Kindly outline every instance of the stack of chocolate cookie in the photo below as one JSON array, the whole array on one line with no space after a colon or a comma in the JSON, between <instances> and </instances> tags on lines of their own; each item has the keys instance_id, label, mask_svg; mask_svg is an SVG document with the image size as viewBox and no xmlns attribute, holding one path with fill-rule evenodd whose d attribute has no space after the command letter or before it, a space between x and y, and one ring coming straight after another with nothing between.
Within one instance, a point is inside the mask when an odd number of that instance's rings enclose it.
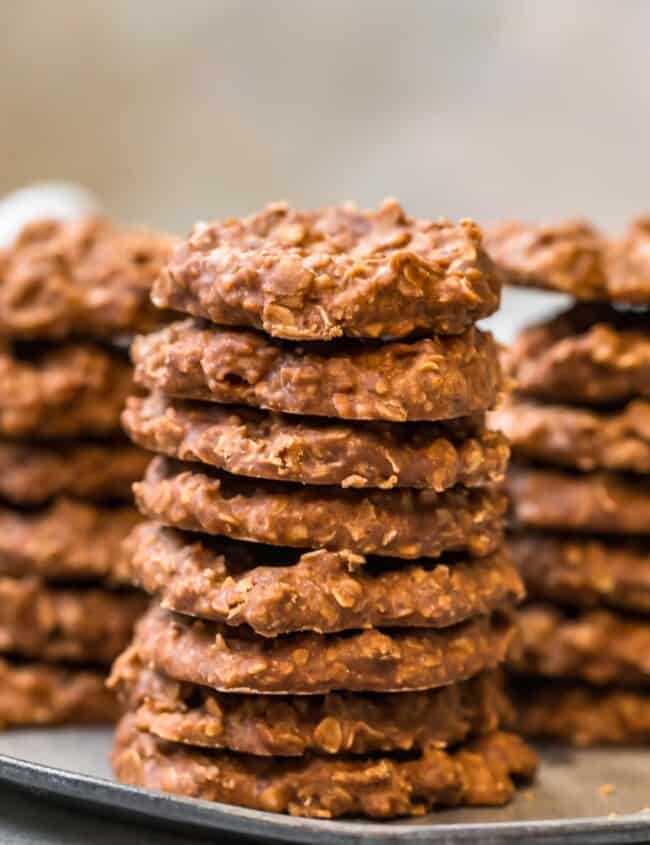
<instances>
[{"instance_id":1,"label":"stack of chocolate cookie","mask_svg":"<svg viewBox=\"0 0 650 845\"><path fill-rule=\"evenodd\" d=\"M171 247L170 240L147 232L118 230L104 220L86 219L70 225L45 220L26 227L12 246L0 253L0 655L0 726L68 722L103 721L117 716L116 699L104 688L108 666L129 641L136 616L143 610L143 597L121 584L118 563L121 542L138 520L130 488L146 467L146 454L120 434L120 413L132 388L132 370L124 344L128 334L161 324L160 315L149 302L150 287Z\"/></svg>"},{"instance_id":2,"label":"stack of chocolate cookie","mask_svg":"<svg viewBox=\"0 0 650 845\"><path fill-rule=\"evenodd\" d=\"M515 282L567 292L582 300L564 313L523 332L508 355L518 392L509 405L493 415L492 422L510 437L516 457L509 476L514 522L510 546L522 570L531 601L522 613L522 644L513 657L513 670L526 678L513 684L523 732L585 745L650 742L650 220L639 220L619 239L608 239L583 222L536 228L514 223L501 226L489 240L492 254Z\"/></svg>"},{"instance_id":3,"label":"stack of chocolate cookie","mask_svg":"<svg viewBox=\"0 0 650 845\"><path fill-rule=\"evenodd\" d=\"M495 343L472 324L498 307L499 284L474 223L413 221L391 200L371 214L346 206L305 214L277 204L250 218L197 226L188 241L177 249L153 290L157 304L194 315L135 342L136 380L152 391L147 398L131 400L123 422L136 443L159 453L135 490L140 510L150 521L135 529L127 544L133 582L158 598L138 626L132 646L115 664L112 683L120 689L131 709L118 728L113 757L116 774L127 783L256 808L320 818L356 814L378 818L421 813L440 805L503 803L513 795L513 778L531 776L536 758L518 737L498 728L505 706L494 668L502 661L511 637L510 608L523 595L519 576L501 546L505 498L499 487L509 453L504 438L485 428L485 411L492 406L502 384Z\"/></svg>"}]
</instances>

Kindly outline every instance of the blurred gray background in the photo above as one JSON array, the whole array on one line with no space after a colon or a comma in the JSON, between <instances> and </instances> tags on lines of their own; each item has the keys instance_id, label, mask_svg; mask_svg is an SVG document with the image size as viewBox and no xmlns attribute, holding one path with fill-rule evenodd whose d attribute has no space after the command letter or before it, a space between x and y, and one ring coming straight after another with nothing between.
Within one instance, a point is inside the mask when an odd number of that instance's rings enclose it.
<instances>
[{"instance_id":1,"label":"blurred gray background","mask_svg":"<svg viewBox=\"0 0 650 845\"><path fill-rule=\"evenodd\" d=\"M285 198L306 208L351 197L372 206L385 195L399 196L408 211L420 215L471 216L485 224L507 215L543 220L581 213L608 227L620 228L629 217L650 207L647 160L650 147L650 2L639 0L334 0L98 0L7 0L0 4L0 194L35 180L66 178L90 188L116 217L184 232L195 220L249 212L271 199ZM510 300L504 320L530 306L528 296Z\"/></svg>"}]
</instances>

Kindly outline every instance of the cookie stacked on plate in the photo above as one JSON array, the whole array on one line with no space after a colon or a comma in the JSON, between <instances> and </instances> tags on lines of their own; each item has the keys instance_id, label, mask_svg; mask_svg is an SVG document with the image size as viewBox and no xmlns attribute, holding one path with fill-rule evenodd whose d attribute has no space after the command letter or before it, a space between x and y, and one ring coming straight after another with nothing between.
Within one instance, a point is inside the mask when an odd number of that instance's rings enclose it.
<instances>
[{"instance_id":1,"label":"cookie stacked on plate","mask_svg":"<svg viewBox=\"0 0 650 845\"><path fill-rule=\"evenodd\" d=\"M522 731L585 745L650 741L650 309L650 220L638 220L621 239L608 239L583 222L543 228L508 223L490 237L490 250L515 282L564 291L581 300L566 312L523 332L509 353L510 370L516 382L516 393L510 404L494 414L491 422L510 437L516 458L509 475L514 522L510 546L523 574L531 601L522 612L522 644L513 658L513 670L527 677L514 685Z\"/></svg>"},{"instance_id":2,"label":"cookie stacked on plate","mask_svg":"<svg viewBox=\"0 0 650 845\"><path fill-rule=\"evenodd\" d=\"M117 776L128 783L267 810L322 818L354 814L377 817L419 814L440 805L504 803L514 793L512 778L531 776L536 758L517 736L499 730L505 706L494 668L502 661L511 638L510 608L523 595L519 576L501 546L505 498L499 486L509 454L504 438L486 429L484 417L501 388L495 342L472 324L498 307L499 283L474 223L412 221L393 200L371 214L347 205L304 214L276 204L249 218L199 226L177 250L153 290L157 304L193 315L134 342L136 379L151 395L131 400L123 420L134 442L158 453L135 492L140 511L150 520L135 530L126 545L133 582L157 597L112 674L131 710L118 729L112 760Z\"/></svg>"},{"instance_id":3,"label":"cookie stacked on plate","mask_svg":"<svg viewBox=\"0 0 650 845\"><path fill-rule=\"evenodd\" d=\"M171 247L169 239L142 231L122 231L97 218L68 224L45 220L27 226L10 248L0 252L0 655L0 725L103 721L116 716L116 701L104 687L107 667L128 642L136 616L143 608L143 597L121 583L118 568L121 542L138 520L130 488L146 467L146 454L120 434L120 413L132 388L132 371L125 345L128 335L161 324L160 314L149 304L150 287Z\"/></svg>"}]
</instances>

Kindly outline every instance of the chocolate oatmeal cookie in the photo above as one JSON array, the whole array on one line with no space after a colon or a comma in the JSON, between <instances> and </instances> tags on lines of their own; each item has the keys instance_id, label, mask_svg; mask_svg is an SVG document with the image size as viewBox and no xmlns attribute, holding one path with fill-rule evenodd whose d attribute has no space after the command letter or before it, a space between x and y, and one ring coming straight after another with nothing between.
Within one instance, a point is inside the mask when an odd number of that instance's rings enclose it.
<instances>
[{"instance_id":1,"label":"chocolate oatmeal cookie","mask_svg":"<svg viewBox=\"0 0 650 845\"><path fill-rule=\"evenodd\" d=\"M15 727L41 725L104 723L116 721L120 713L115 695L105 687L105 674L95 670L38 662L24 662L10 661L0 658L0 729Z\"/></svg>"},{"instance_id":2,"label":"chocolate oatmeal cookie","mask_svg":"<svg viewBox=\"0 0 650 845\"><path fill-rule=\"evenodd\" d=\"M648 691L613 687L597 688L574 682L550 682L546 680L539 682L527 678L525 684L514 681L509 690L518 715L512 725L527 736L567 743L580 747L611 745L622 746L647 746L650 742L650 695Z\"/></svg>"},{"instance_id":3,"label":"chocolate oatmeal cookie","mask_svg":"<svg viewBox=\"0 0 650 845\"><path fill-rule=\"evenodd\" d=\"M626 617L605 609L587 610L576 615L552 606L539 603L527 605L519 611L519 635L511 650L510 665L516 672L543 677L580 679L595 685L607 685L613 683L649 686L650 682L650 623L644 619Z\"/></svg>"},{"instance_id":4,"label":"chocolate oatmeal cookie","mask_svg":"<svg viewBox=\"0 0 650 845\"><path fill-rule=\"evenodd\" d=\"M524 330L505 356L506 366L520 393L545 399L590 404L621 402L650 397L650 333L647 312L618 311L607 305L582 304L575 306L552 319Z\"/></svg>"},{"instance_id":5,"label":"chocolate oatmeal cookie","mask_svg":"<svg viewBox=\"0 0 650 845\"><path fill-rule=\"evenodd\" d=\"M11 248L0 250L0 335L26 339L59 339L73 335L109 339L116 335L149 331L162 323L162 314L150 302L150 289L170 253L173 241L167 236L139 229L121 230L105 219L91 217L70 223L43 220L26 225Z\"/></svg>"},{"instance_id":6,"label":"chocolate oatmeal cookie","mask_svg":"<svg viewBox=\"0 0 650 845\"><path fill-rule=\"evenodd\" d=\"M208 468L201 471L195 466L156 456L152 462L143 481L133 486L139 510L146 516L175 527L259 543L302 548L324 548L407 558L439 556L443 551L466 550L475 555L485 555L497 548L502 538L503 519L507 503L505 494L492 488L458 488L442 493L426 490L361 491L329 487L304 487L282 482L255 481L228 475Z\"/></svg>"},{"instance_id":7,"label":"chocolate oatmeal cookie","mask_svg":"<svg viewBox=\"0 0 650 845\"><path fill-rule=\"evenodd\" d=\"M508 548L522 576L529 596L581 607L604 605L646 613L650 613L650 542L636 541L625 543L619 538L602 540L586 537L526 533L511 533L508 539Z\"/></svg>"},{"instance_id":8,"label":"chocolate oatmeal cookie","mask_svg":"<svg viewBox=\"0 0 650 845\"><path fill-rule=\"evenodd\" d=\"M120 431L120 414L128 396L133 391L132 370L125 355L116 350L80 342L60 346L40 345L16 345L0 341L0 437L29 437L33 439L103 435Z\"/></svg>"},{"instance_id":9,"label":"chocolate oatmeal cookie","mask_svg":"<svg viewBox=\"0 0 650 845\"><path fill-rule=\"evenodd\" d=\"M513 400L490 414L490 424L504 432L518 455L531 459L586 471L602 469L650 474L650 401L637 400L613 411L598 411L563 405L553 405Z\"/></svg>"},{"instance_id":10,"label":"chocolate oatmeal cookie","mask_svg":"<svg viewBox=\"0 0 650 845\"><path fill-rule=\"evenodd\" d=\"M142 595L115 593L100 589L76 589L47 586L37 575L18 578L2 576L0 580L0 652L18 654L47 660L110 664L128 644L134 623L147 605Z\"/></svg>"},{"instance_id":11,"label":"chocolate oatmeal cookie","mask_svg":"<svg viewBox=\"0 0 650 845\"><path fill-rule=\"evenodd\" d=\"M633 221L622 237L607 238L588 222L583 220L571 220L549 225L532 225L514 221L505 222L486 233L486 247L497 265L505 271L505 279L508 283L549 289L569 294L577 299L639 305L650 305L650 218L646 216Z\"/></svg>"},{"instance_id":12,"label":"chocolate oatmeal cookie","mask_svg":"<svg viewBox=\"0 0 650 845\"><path fill-rule=\"evenodd\" d=\"M566 531L619 534L650 534L650 478L628 477L606 472L581 474L552 469L533 467L513 463L508 473L506 486L511 498L512 511L515 524Z\"/></svg>"},{"instance_id":13,"label":"chocolate oatmeal cookie","mask_svg":"<svg viewBox=\"0 0 650 845\"><path fill-rule=\"evenodd\" d=\"M332 818L349 815L382 818L423 815L434 807L466 805L502 805L513 797L515 788L512 778L529 780L537 768L537 755L515 734L495 732L450 752L430 746L421 757L409 761L389 757L364 759L306 756L296 759L279 760L230 753L202 751L159 740L135 727L133 717L126 716L118 727L112 758L114 771L120 780L131 785L268 811L318 818Z\"/></svg>"},{"instance_id":14,"label":"chocolate oatmeal cookie","mask_svg":"<svg viewBox=\"0 0 650 845\"><path fill-rule=\"evenodd\" d=\"M328 340L342 336L367 338L402 337L418 331L430 334L455 334L497 310L500 296L500 277L482 248L480 228L469 220L459 222L415 220L407 216L395 200L386 200L376 212L362 212L350 204L311 212L294 211L279 202L248 218L197 225L187 241L177 247L154 287L154 301L160 306L211 319L214 323L261 329L274 336L294 340Z\"/></svg>"},{"instance_id":15,"label":"chocolate oatmeal cookie","mask_svg":"<svg viewBox=\"0 0 650 845\"><path fill-rule=\"evenodd\" d=\"M382 559L371 562L351 553L320 550L303 553L295 550L224 541L190 535L152 523L144 523L136 528L125 543L125 557L133 583L158 597L163 606L177 612L234 625L248 624L261 637L306 630L327 633L366 627L445 627L500 608L507 608L524 597L523 584L512 561L501 550L481 559L461 559L450 563L422 562L406 566L403 560Z\"/></svg>"},{"instance_id":16,"label":"chocolate oatmeal cookie","mask_svg":"<svg viewBox=\"0 0 650 845\"><path fill-rule=\"evenodd\" d=\"M395 487L431 488L439 492L458 484L471 487L502 480L509 456L507 442L503 436L486 428L483 415L438 423L348 423L320 418L304 418L246 408L170 399L154 393L147 398L131 397L121 419L130 437L144 448L175 458L212 465L236 475L320 485L389 489Z\"/></svg>"},{"instance_id":17,"label":"chocolate oatmeal cookie","mask_svg":"<svg viewBox=\"0 0 650 845\"><path fill-rule=\"evenodd\" d=\"M159 331L136 339L132 351L137 383L174 397L253 406L281 412L348 419L401 422L422 420L433 421L470 415L493 407L502 383L496 345L491 335L473 327L460 335L391 343L369 342L318 343L301 346L278 341L255 331L219 328L198 320L191 319L173 323Z\"/></svg>"},{"instance_id":18,"label":"chocolate oatmeal cookie","mask_svg":"<svg viewBox=\"0 0 650 845\"><path fill-rule=\"evenodd\" d=\"M84 499L98 500L131 499L131 485L141 478L148 464L149 456L145 451L123 442L96 443L80 441L67 441L38 444L5 441L0 443L0 496L13 503L21 505L38 505L63 494Z\"/></svg>"},{"instance_id":19,"label":"chocolate oatmeal cookie","mask_svg":"<svg viewBox=\"0 0 650 845\"><path fill-rule=\"evenodd\" d=\"M11 508L0 508L0 574L14 576L37 574L49 579L105 579L109 581L125 581L121 548L123 540L140 519L137 511L131 506L111 507L60 498L44 509L22 511Z\"/></svg>"},{"instance_id":20,"label":"chocolate oatmeal cookie","mask_svg":"<svg viewBox=\"0 0 650 845\"><path fill-rule=\"evenodd\" d=\"M118 690L121 699L134 714L137 727L162 739L207 748L222 748L258 756L298 756L312 752L326 755L422 750L431 745L443 748L495 730L503 719L513 720L514 715L502 689L500 677L493 673L486 673L463 683L420 692L397 694L335 693L305 696L253 695L218 692L209 688L175 681L142 663L133 647L117 659L108 685Z\"/></svg>"},{"instance_id":21,"label":"chocolate oatmeal cookie","mask_svg":"<svg viewBox=\"0 0 650 845\"><path fill-rule=\"evenodd\" d=\"M274 638L261 638L245 626L233 628L217 623L191 619L153 605L137 625L133 643L143 661L172 678L225 691L282 694L318 694L335 690L391 692L427 689L465 680L502 662L511 639L512 627L508 616L481 617L446 629L372 629L335 634L297 633Z\"/></svg>"}]
</instances>

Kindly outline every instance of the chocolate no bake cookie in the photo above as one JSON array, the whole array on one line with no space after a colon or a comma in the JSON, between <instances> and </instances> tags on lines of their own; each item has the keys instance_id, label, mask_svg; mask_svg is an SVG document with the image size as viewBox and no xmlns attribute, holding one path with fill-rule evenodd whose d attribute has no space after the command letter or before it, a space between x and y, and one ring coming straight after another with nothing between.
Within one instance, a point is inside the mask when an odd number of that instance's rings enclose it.
<instances>
[{"instance_id":1,"label":"chocolate no bake cookie","mask_svg":"<svg viewBox=\"0 0 650 845\"><path fill-rule=\"evenodd\" d=\"M566 742L578 747L610 745L647 746L650 742L650 693L646 690L627 689L614 687L596 688L570 681L565 682L544 680L539 682L526 678L524 683L513 682L510 686L509 693L516 708L516 719L511 724L524 735L547 740Z\"/></svg>"},{"instance_id":2,"label":"chocolate no bake cookie","mask_svg":"<svg viewBox=\"0 0 650 845\"><path fill-rule=\"evenodd\" d=\"M134 646L143 661L172 678L231 692L314 694L337 690L391 692L426 689L463 681L484 670L494 668L503 660L511 639L512 625L507 615L482 617L445 629L373 629L324 635L311 632L290 634L274 638L261 638L246 626L231 628L223 624L191 619L153 605L136 626Z\"/></svg>"},{"instance_id":3,"label":"chocolate no bake cookie","mask_svg":"<svg viewBox=\"0 0 650 845\"><path fill-rule=\"evenodd\" d=\"M133 390L132 369L123 353L100 346L78 342L57 346L37 344L17 345L0 341L0 435L4 437L27 437L35 439L111 434L120 430L120 414L128 396Z\"/></svg>"},{"instance_id":4,"label":"chocolate no bake cookie","mask_svg":"<svg viewBox=\"0 0 650 845\"><path fill-rule=\"evenodd\" d=\"M0 728L40 725L109 723L118 720L119 708L115 695L105 687L105 673L96 670L37 662L24 662L10 661L0 658Z\"/></svg>"},{"instance_id":5,"label":"chocolate no bake cookie","mask_svg":"<svg viewBox=\"0 0 650 845\"><path fill-rule=\"evenodd\" d=\"M597 469L613 470L644 474L650 474L650 401L635 400L614 411L599 411L563 405L551 405L514 400L490 413L490 424L504 432L518 456L587 471Z\"/></svg>"},{"instance_id":6,"label":"chocolate no bake cookie","mask_svg":"<svg viewBox=\"0 0 650 845\"><path fill-rule=\"evenodd\" d=\"M643 215L632 221L624 235L614 240L610 244L608 257L609 269L608 289L612 300L640 305L650 305L650 215Z\"/></svg>"},{"instance_id":7,"label":"chocolate no bake cookie","mask_svg":"<svg viewBox=\"0 0 650 845\"><path fill-rule=\"evenodd\" d=\"M61 498L43 509L25 511L9 508L0 508L0 574L15 576L37 574L49 579L105 579L109 581L124 581L121 545L126 536L139 520L139 515L132 506L110 507Z\"/></svg>"},{"instance_id":8,"label":"chocolate no bake cookie","mask_svg":"<svg viewBox=\"0 0 650 845\"><path fill-rule=\"evenodd\" d=\"M0 251L0 335L26 339L59 339L73 335L109 339L113 336L151 330L162 322L162 314L150 301L150 290L169 254L173 242L170 237L141 229L119 229L105 219L91 217L70 223L44 220L26 225L12 246Z\"/></svg>"},{"instance_id":9,"label":"chocolate no bake cookie","mask_svg":"<svg viewBox=\"0 0 650 845\"><path fill-rule=\"evenodd\" d=\"M98 500L131 499L131 485L142 477L149 460L148 453L125 442L96 443L80 441L63 441L37 444L5 441L0 443L0 496L13 503L21 505L38 505L60 495L68 495L82 499Z\"/></svg>"},{"instance_id":10,"label":"chocolate no bake cookie","mask_svg":"<svg viewBox=\"0 0 650 845\"><path fill-rule=\"evenodd\" d=\"M502 721L514 719L512 710L503 692L500 677L492 673L485 673L468 681L432 690L399 694L335 693L305 696L253 695L218 692L207 687L175 681L142 663L135 650L131 647L115 662L109 684L134 714L137 727L162 739L208 748L222 748L258 756L299 756L311 752L327 755L422 750L431 745L441 748L455 745L472 737L496 730Z\"/></svg>"},{"instance_id":11,"label":"chocolate no bake cookie","mask_svg":"<svg viewBox=\"0 0 650 845\"><path fill-rule=\"evenodd\" d=\"M217 323L261 329L275 336L293 340L328 340L342 336L367 338L402 337L418 331L433 334L455 334L497 310L500 296L500 277L483 249L480 228L469 220L460 222L415 220L407 216L395 200L386 200L376 212L362 212L350 204L311 212L295 211L280 203L267 206L263 211L244 219L196 225L188 240L177 247L154 287L153 300L160 306L204 317Z\"/></svg>"},{"instance_id":12,"label":"chocolate no bake cookie","mask_svg":"<svg viewBox=\"0 0 650 845\"><path fill-rule=\"evenodd\" d=\"M514 794L513 778L529 780L536 770L537 757L518 736L496 731L452 752L429 747L422 756L411 760L400 760L389 757L364 759L306 756L296 759L273 760L221 751L198 750L159 740L137 729L132 716L126 716L118 727L112 758L114 770L120 780L131 785L268 811L320 818L331 818L349 815L383 818L424 814L436 806L505 804Z\"/></svg>"},{"instance_id":13,"label":"chocolate no bake cookie","mask_svg":"<svg viewBox=\"0 0 650 845\"><path fill-rule=\"evenodd\" d=\"M18 578L1 576L0 581L0 652L17 654L49 660L109 664L128 644L135 621L145 608L146 600L136 593L122 594L100 589L76 589L47 586L37 575Z\"/></svg>"},{"instance_id":14,"label":"chocolate no bake cookie","mask_svg":"<svg viewBox=\"0 0 650 845\"><path fill-rule=\"evenodd\" d=\"M531 598L540 598L576 606L594 606L603 605L650 613L650 542L636 541L625 543L620 538L603 540L587 537L516 532L508 537L508 546L514 562L518 566Z\"/></svg>"},{"instance_id":15,"label":"chocolate no bake cookie","mask_svg":"<svg viewBox=\"0 0 650 845\"><path fill-rule=\"evenodd\" d=\"M512 561L501 551L480 559L462 559L448 563L420 561L414 566L384 558L373 563L348 552L330 552L322 549L303 553L294 550L200 538L152 523L142 523L125 542L125 557L133 583L158 597L164 607L178 612L233 625L248 624L258 635L269 636L305 630L327 633L366 627L447 627L469 618L513 605L523 597L523 586Z\"/></svg>"},{"instance_id":16,"label":"chocolate no bake cookie","mask_svg":"<svg viewBox=\"0 0 650 845\"><path fill-rule=\"evenodd\" d=\"M647 312L618 311L610 306L580 303L548 321L524 330L504 357L507 369L520 393L546 399L573 403L598 404L650 397L650 336Z\"/></svg>"},{"instance_id":17,"label":"chocolate no bake cookie","mask_svg":"<svg viewBox=\"0 0 650 845\"><path fill-rule=\"evenodd\" d=\"M606 472L581 474L552 469L512 464L505 483L511 499L513 518L517 526L529 526L567 531L619 534L650 534L650 479L635 476L628 477Z\"/></svg>"},{"instance_id":18,"label":"chocolate no bake cookie","mask_svg":"<svg viewBox=\"0 0 650 845\"><path fill-rule=\"evenodd\" d=\"M487 555L500 544L507 500L503 492L490 488L455 488L440 494L430 490L361 491L329 487L305 487L282 482L260 482L228 475L208 467L201 471L194 465L156 456L152 462L143 481L133 486L140 512L148 517L176 527L248 541L300 548L324 548L407 558L439 556L443 551L467 550L476 555Z\"/></svg>"},{"instance_id":19,"label":"chocolate no bake cookie","mask_svg":"<svg viewBox=\"0 0 650 845\"><path fill-rule=\"evenodd\" d=\"M649 686L650 682L650 623L644 619L626 617L604 609L582 611L576 615L553 606L539 603L527 605L519 611L519 635L511 650L510 665L516 672L538 676L580 679L595 685L605 685L616 683Z\"/></svg>"},{"instance_id":20,"label":"chocolate no bake cookie","mask_svg":"<svg viewBox=\"0 0 650 845\"><path fill-rule=\"evenodd\" d=\"M320 418L304 418L246 408L170 399L159 393L146 398L132 397L121 419L131 438L142 447L175 458L212 465L237 475L310 484L387 489L398 487L430 488L440 492L457 484L472 487L502 480L509 455L508 443L503 436L486 428L483 415L438 423L348 423Z\"/></svg>"},{"instance_id":21,"label":"chocolate no bake cookie","mask_svg":"<svg viewBox=\"0 0 650 845\"><path fill-rule=\"evenodd\" d=\"M569 294L577 299L639 305L650 305L650 219L646 216L633 221L624 236L611 238L605 236L585 220L569 220L556 224L536 225L513 221L504 222L486 233L485 246L496 264L504 270L507 283L554 290Z\"/></svg>"},{"instance_id":22,"label":"chocolate no bake cookie","mask_svg":"<svg viewBox=\"0 0 650 845\"><path fill-rule=\"evenodd\" d=\"M484 411L495 404L502 382L496 344L491 335L472 327L460 335L391 343L350 341L297 345L279 341L251 330L218 328L199 320L190 319L174 323L157 332L137 338L132 349L138 383L173 397L248 405L283 412L348 419L397 421L450 419Z\"/></svg>"}]
</instances>

